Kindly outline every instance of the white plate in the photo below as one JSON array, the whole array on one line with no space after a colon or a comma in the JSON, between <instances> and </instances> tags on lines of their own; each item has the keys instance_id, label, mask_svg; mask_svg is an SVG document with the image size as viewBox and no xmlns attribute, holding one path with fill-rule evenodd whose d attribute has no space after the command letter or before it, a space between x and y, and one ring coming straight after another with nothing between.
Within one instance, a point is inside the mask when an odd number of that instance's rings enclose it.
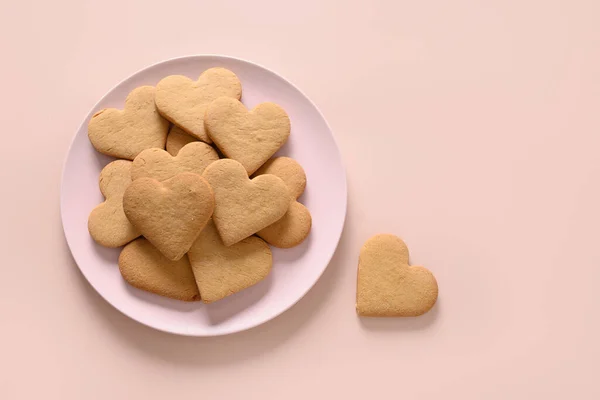
<instances>
[{"instance_id":1,"label":"white plate","mask_svg":"<svg viewBox=\"0 0 600 400\"><path fill-rule=\"evenodd\" d=\"M191 56L165 61L141 70L119 84L104 96L89 113L79 128L68 153L63 172L61 194L61 210L64 232L74 258L81 271L90 283L109 303L129 317L156 329L183 335L202 336L221 335L245 330L266 322L288 309L307 293L325 270L337 246L345 220L347 196L346 179L341 157L330 129L316 106L299 90L283 78L261 66L237 59L219 56ZM87 138L87 123L97 110L108 107L123 108L125 98L130 91L141 85L154 85L166 75L181 74L196 79L203 70L216 66L228 68L237 74L243 85L242 101L249 109L264 101L272 101L282 106L290 116L292 128L289 141L279 153L294 158L304 167L307 177L307 188L300 200L310 210L313 220L312 231L304 243L292 250L273 249L274 263L272 271L267 279L248 289L213 304L187 303L165 298L133 288L124 282L119 273L117 261L120 250L101 247L92 240L87 229L87 221L90 211L103 200L98 185L98 177L101 170L111 159L96 152Z\"/></svg>"}]
</instances>

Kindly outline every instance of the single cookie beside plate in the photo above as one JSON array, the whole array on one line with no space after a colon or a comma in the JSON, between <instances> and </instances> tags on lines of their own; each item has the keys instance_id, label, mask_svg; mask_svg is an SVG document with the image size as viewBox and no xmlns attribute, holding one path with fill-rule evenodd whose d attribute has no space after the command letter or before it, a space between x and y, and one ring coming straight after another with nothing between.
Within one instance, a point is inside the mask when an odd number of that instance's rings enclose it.
<instances>
[{"instance_id":1,"label":"single cookie beside plate","mask_svg":"<svg viewBox=\"0 0 600 400\"><path fill-rule=\"evenodd\" d=\"M421 266L410 266L408 248L402 240L394 235L381 234L373 237L366 241L360 252L358 268L356 309L358 314L362 316L384 317L405 316L419 316L430 310L437 301L438 293L438 286L434 275L427 269Z\"/></svg>"}]
</instances>

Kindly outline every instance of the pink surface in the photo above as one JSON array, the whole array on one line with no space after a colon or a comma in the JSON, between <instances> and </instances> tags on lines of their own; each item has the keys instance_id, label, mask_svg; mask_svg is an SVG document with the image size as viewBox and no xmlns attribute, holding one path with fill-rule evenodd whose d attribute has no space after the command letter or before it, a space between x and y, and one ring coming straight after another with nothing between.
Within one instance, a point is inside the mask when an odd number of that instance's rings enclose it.
<instances>
[{"instance_id":1,"label":"pink surface","mask_svg":"<svg viewBox=\"0 0 600 400\"><path fill-rule=\"evenodd\" d=\"M108 0L101 3L88 1L16 2L1 6L0 42L3 53L0 121L4 134L4 150L0 161L4 188L0 210L3 257L0 285L0 398L130 398L161 399L178 397L287 399L330 398L481 399L598 399L600 391L596 381L600 363L599 265L600 211L600 31L598 27L599 1L510 0L386 1L340 3L330 0L295 2L118 2ZM138 69L166 58L196 53L224 53L265 65L292 81L315 102L331 125L347 168L349 195L348 221L337 253L320 281L298 304L271 322L244 333L218 338L184 338L155 331L128 319L102 300L79 273L67 250L59 219L59 182L63 160L76 129L87 112L108 89ZM410 248L413 262L425 265L435 273L440 286L440 301L431 313L419 319L359 320L354 311L357 254L363 241L379 231L402 235Z\"/></svg>"}]
</instances>

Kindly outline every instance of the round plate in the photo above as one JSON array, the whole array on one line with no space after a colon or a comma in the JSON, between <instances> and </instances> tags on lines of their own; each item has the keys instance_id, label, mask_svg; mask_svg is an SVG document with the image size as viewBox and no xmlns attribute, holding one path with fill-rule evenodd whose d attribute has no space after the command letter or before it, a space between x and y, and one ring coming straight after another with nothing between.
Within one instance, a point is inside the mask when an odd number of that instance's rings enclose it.
<instances>
[{"instance_id":1,"label":"round plate","mask_svg":"<svg viewBox=\"0 0 600 400\"><path fill-rule=\"evenodd\" d=\"M305 295L323 273L335 251L343 228L346 213L347 193L345 173L340 154L330 129L316 106L299 90L283 78L263 67L243 60L219 56L191 56L165 61L141 70L119 84L104 96L89 113L79 128L68 153L63 172L61 192L61 210L64 232L74 258L81 271L93 287L112 305L129 317L156 329L183 335L204 336L222 335L248 329L270 320L289 308ZM167 75L180 74L196 79L204 69L218 66L232 70L241 79L243 90L242 101L249 109L264 101L274 102L282 106L290 116L292 129L289 140L278 154L293 157L304 167L307 177L306 191L299 200L309 208L313 219L312 232L301 245L291 249L273 249L273 269L269 276L257 285L212 304L188 303L169 299L133 288L121 278L117 263L120 249L103 248L92 240L87 229L88 215L103 199L98 186L98 179L101 169L112 159L96 152L87 138L87 125L92 115L100 109L111 107L122 109L127 94L136 87L143 85L154 85Z\"/></svg>"}]
</instances>

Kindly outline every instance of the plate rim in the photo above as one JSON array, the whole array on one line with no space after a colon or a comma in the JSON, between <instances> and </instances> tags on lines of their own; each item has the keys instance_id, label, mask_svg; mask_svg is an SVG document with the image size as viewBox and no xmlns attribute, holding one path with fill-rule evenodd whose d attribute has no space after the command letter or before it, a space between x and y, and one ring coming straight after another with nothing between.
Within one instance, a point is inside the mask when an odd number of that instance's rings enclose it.
<instances>
[{"instance_id":1,"label":"plate rim","mask_svg":"<svg viewBox=\"0 0 600 400\"><path fill-rule=\"evenodd\" d=\"M111 87L92 107L78 126L72 138L62 163L60 188L60 215L63 234L70 253L79 271L85 278L87 282L103 300L124 315L140 324L159 331L180 336L193 337L209 337L224 336L249 330L273 320L292 308L312 289L321 278L328 267L338 249L346 223L348 198L347 172L339 145L331 127L321 111L309 97L291 81L275 71L260 64L237 57L219 54L192 54L165 59L151 64L135 71ZM340 162L343 179L343 187L345 195L343 199L343 218L337 233L337 239L325 266L314 281L309 285L297 299L279 311L266 318L258 318L251 324L240 329L230 329L220 332L201 334L193 332L168 330L161 326L140 320L106 298L102 292L91 282L89 277L80 266L76 256L73 252L66 229L64 219L65 198L64 193L66 166L78 134L84 127L85 122L90 118L99 104L103 102L106 97L124 83L147 70L162 64L173 63L179 61L208 58L224 59L249 64L267 71L273 74L288 84L304 97L317 112L325 124L331 135Z\"/></svg>"}]
</instances>

